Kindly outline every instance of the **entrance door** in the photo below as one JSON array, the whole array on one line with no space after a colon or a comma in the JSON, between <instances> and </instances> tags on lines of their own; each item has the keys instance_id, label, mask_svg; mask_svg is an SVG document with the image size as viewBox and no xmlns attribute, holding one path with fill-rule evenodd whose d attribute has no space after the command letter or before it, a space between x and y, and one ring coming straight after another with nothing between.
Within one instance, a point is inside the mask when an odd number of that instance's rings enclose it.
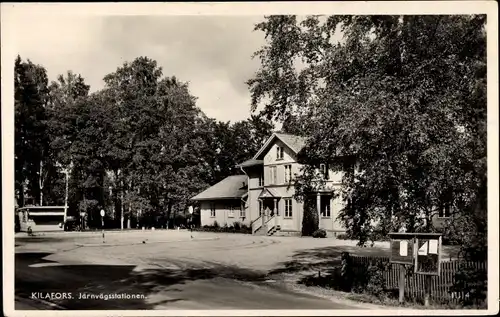
<instances>
[{"instance_id":1,"label":"entrance door","mask_svg":"<svg viewBox=\"0 0 500 317\"><path fill-rule=\"evenodd\" d=\"M274 216L274 199L266 198L267 199L263 199L263 205L262 203L263 213L266 217L267 218Z\"/></svg>"}]
</instances>

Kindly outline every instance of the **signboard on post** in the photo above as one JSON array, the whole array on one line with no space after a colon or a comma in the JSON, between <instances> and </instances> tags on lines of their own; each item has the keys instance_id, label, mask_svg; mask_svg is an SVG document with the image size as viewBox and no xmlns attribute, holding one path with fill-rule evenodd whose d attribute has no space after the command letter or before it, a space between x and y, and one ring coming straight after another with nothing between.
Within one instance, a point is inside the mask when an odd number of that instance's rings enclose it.
<instances>
[{"instance_id":1,"label":"signboard on post","mask_svg":"<svg viewBox=\"0 0 500 317\"><path fill-rule=\"evenodd\" d=\"M417 238L416 241L417 250L415 258L415 274L431 275L439 276L440 274L441 251L442 239L440 234L436 234L432 235L430 234L428 235L423 235Z\"/></svg>"},{"instance_id":2,"label":"signboard on post","mask_svg":"<svg viewBox=\"0 0 500 317\"><path fill-rule=\"evenodd\" d=\"M410 233L400 232L398 233L389 233L391 240L391 250L390 263L392 263L400 265L399 286L399 302L403 304L404 298L404 289L406 282L406 265L413 265L415 260L414 251L414 243L415 239L414 234Z\"/></svg>"},{"instance_id":3,"label":"signboard on post","mask_svg":"<svg viewBox=\"0 0 500 317\"><path fill-rule=\"evenodd\" d=\"M417 274L425 275L424 289L424 305L428 307L430 303L432 276L439 276L441 271L441 252L442 238L440 233L419 233L416 239L415 270L414 272Z\"/></svg>"},{"instance_id":4,"label":"signboard on post","mask_svg":"<svg viewBox=\"0 0 500 317\"><path fill-rule=\"evenodd\" d=\"M390 233L391 241L391 255L390 262L402 265L400 269L399 292L399 301L401 304L404 300L404 292L406 268L405 265L414 265L414 273L426 275L425 284L425 306L429 305L431 278L432 275L440 275L441 251L442 240L441 239L441 233Z\"/></svg>"},{"instance_id":5,"label":"signboard on post","mask_svg":"<svg viewBox=\"0 0 500 317\"><path fill-rule=\"evenodd\" d=\"M390 262L397 264L414 265L414 235L410 233L390 233L389 235L391 238L391 251Z\"/></svg>"}]
</instances>

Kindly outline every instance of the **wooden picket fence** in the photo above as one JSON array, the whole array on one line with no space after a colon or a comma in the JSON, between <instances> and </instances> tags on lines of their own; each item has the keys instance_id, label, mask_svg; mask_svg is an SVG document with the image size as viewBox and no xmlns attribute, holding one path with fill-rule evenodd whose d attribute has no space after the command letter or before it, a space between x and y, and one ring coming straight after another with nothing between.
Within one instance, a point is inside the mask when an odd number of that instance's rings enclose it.
<instances>
[{"instance_id":1,"label":"wooden picket fence","mask_svg":"<svg viewBox=\"0 0 500 317\"><path fill-rule=\"evenodd\" d=\"M441 262L441 271L440 276L431 276L431 289L430 300L439 303L457 303L466 296L467 289L459 293L450 291L454 281L454 274L459 271L461 266L464 266L486 272L487 270L487 262L463 262L457 260L453 261ZM425 288L425 275L417 274L406 274L405 293L405 299L412 301L423 301ZM385 286L388 290L392 290L396 293L399 288L399 279L401 267L399 264L392 264L384 273ZM351 256L352 262L357 271L361 270L377 260L387 263L390 259L387 257L373 257Z\"/></svg>"}]
</instances>

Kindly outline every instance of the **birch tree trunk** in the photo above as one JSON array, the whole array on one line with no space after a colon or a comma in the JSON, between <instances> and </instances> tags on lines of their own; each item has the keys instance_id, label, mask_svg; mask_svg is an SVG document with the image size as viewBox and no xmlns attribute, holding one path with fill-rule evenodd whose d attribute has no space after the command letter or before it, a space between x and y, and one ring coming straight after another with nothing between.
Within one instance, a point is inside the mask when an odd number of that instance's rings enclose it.
<instances>
[{"instance_id":1,"label":"birch tree trunk","mask_svg":"<svg viewBox=\"0 0 500 317\"><path fill-rule=\"evenodd\" d=\"M140 222L142 214L142 209L140 208L139 207L136 219L136 227L139 226L140 226ZM140 194L140 188L141 187L137 188L137 192L139 196Z\"/></svg>"},{"instance_id":2,"label":"birch tree trunk","mask_svg":"<svg viewBox=\"0 0 500 317\"><path fill-rule=\"evenodd\" d=\"M120 212L120 227L122 231L124 228L123 224L124 222L124 185L123 176L120 177L121 187L121 191L120 196L121 194L120 207L121 205ZM119 169L118 173L121 174Z\"/></svg>"},{"instance_id":3,"label":"birch tree trunk","mask_svg":"<svg viewBox=\"0 0 500 317\"><path fill-rule=\"evenodd\" d=\"M65 198L64 215L64 222L66 222L67 218L68 207L68 203L69 181L69 170L66 170L65 175Z\"/></svg>"},{"instance_id":4,"label":"birch tree trunk","mask_svg":"<svg viewBox=\"0 0 500 317\"><path fill-rule=\"evenodd\" d=\"M44 184L43 177L43 160L40 161L39 179L40 197L40 206L43 206L43 182Z\"/></svg>"},{"instance_id":5,"label":"birch tree trunk","mask_svg":"<svg viewBox=\"0 0 500 317\"><path fill-rule=\"evenodd\" d=\"M131 224L132 208L132 204L131 199L129 199L128 206L127 223L127 229L130 229ZM129 185L129 189L128 187L127 193L133 192L132 191L132 184L130 181Z\"/></svg>"}]
</instances>

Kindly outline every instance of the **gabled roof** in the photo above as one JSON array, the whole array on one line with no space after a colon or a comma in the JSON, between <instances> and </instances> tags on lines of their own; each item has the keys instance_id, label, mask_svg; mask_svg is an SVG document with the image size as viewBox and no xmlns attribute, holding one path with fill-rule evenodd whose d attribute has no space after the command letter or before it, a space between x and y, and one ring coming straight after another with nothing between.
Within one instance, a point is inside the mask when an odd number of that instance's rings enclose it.
<instances>
[{"instance_id":1,"label":"gabled roof","mask_svg":"<svg viewBox=\"0 0 500 317\"><path fill-rule=\"evenodd\" d=\"M296 154L298 154L306 144L306 138L299 136L290 134L282 133L276 133L271 136L256 154L253 158L253 160L259 160L262 154L272 145L274 140L277 138L281 141L288 147Z\"/></svg>"},{"instance_id":2,"label":"gabled roof","mask_svg":"<svg viewBox=\"0 0 500 317\"><path fill-rule=\"evenodd\" d=\"M271 188L264 188L259 195L259 198L270 198L279 197L279 195Z\"/></svg>"},{"instance_id":3,"label":"gabled roof","mask_svg":"<svg viewBox=\"0 0 500 317\"><path fill-rule=\"evenodd\" d=\"M235 199L242 198L247 192L247 181L248 177L245 175L234 175L226 178L205 190L192 198L190 199L199 201L204 200L231 199Z\"/></svg>"}]
</instances>

